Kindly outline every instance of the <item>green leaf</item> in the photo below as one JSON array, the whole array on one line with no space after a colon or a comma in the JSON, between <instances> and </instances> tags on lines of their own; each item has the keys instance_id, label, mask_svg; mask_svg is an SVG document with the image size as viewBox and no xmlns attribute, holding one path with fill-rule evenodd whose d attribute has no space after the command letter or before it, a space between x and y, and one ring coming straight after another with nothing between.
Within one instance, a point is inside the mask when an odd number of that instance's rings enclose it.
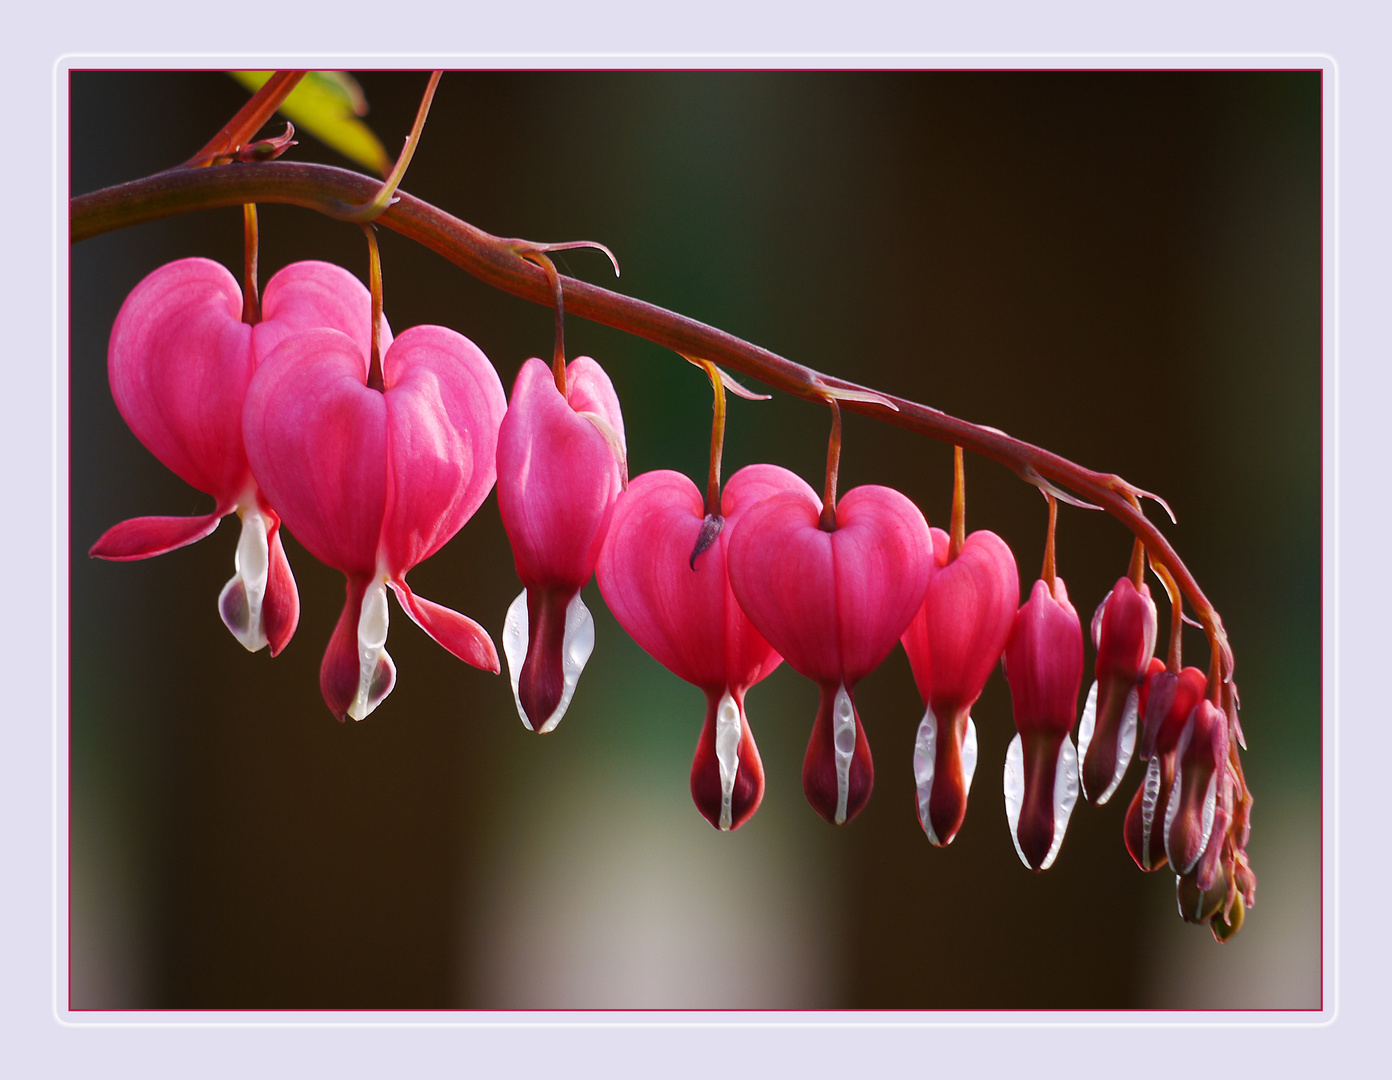
<instances>
[{"instance_id":1,"label":"green leaf","mask_svg":"<svg viewBox=\"0 0 1392 1080\"><path fill-rule=\"evenodd\" d=\"M390 172L392 163L383 146L365 123L358 118L367 112L367 102L359 85L348 73L332 71L310 71L281 105L278 111L297 126L349 159L384 176ZM274 72L268 71L230 71L230 75L253 92L261 87Z\"/></svg>"}]
</instances>

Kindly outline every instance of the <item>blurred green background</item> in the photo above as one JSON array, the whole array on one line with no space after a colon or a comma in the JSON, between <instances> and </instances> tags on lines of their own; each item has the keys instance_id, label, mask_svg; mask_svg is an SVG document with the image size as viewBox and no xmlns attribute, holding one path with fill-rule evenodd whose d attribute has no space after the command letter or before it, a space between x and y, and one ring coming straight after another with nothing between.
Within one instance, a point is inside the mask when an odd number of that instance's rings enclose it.
<instances>
[{"instance_id":1,"label":"blurred green background","mask_svg":"<svg viewBox=\"0 0 1392 1080\"><path fill-rule=\"evenodd\" d=\"M304 608L297 636L282 657L248 656L219 623L214 601L231 571L235 522L198 545L145 563L98 563L85 553L105 528L129 516L206 513L213 502L168 473L123 426L105 381L105 341L124 296L159 264L197 254L240 266L241 212L208 211L82 242L71 253L71 940L72 1006L198 1008L684 1007L945 1008L1319 1007L1321 74L1314 72L527 72L447 73L404 188L497 235L606 242L622 261L622 290L713 324L803 363L989 424L1165 495L1180 518L1167 532L1224 617L1236 652L1253 793L1258 906L1226 948L1176 916L1172 875L1136 871L1119 836L1138 768L1107 807L1079 806L1054 868L1032 875L1015 856L1003 813L1000 770L1012 731L1007 688L995 675L974 712L982 750L965 827L950 849L932 849L914 819L911 750L922 707L899 649L856 692L879 776L869 808L846 828L828 826L804 803L799 774L817 691L785 666L749 694L748 709L768 776L763 808L736 834L715 833L690 803L687 776L705 702L630 642L589 585L598 645L565 721L545 738L522 729L506 681L456 662L393 608L397 690L365 723L335 723L318 696L317 665L343 601L342 578L286 540ZM222 72L72 72L71 182L74 195L174 166L205 143L247 96ZM655 345L571 318L568 351L600 359L624 402L631 470L705 471L711 397L700 372ZM549 311L488 289L436 255L384 231L385 307L393 328L444 323L479 343L509 389L522 360L551 349ZM518 584L492 496L453 542L411 575L418 592L478 618L496 638ZM951 448L856 415L847 418L841 490L869 481L899 487L942 526L951 500ZM724 470L768 459L821 486L826 410L782 398L731 404ZM968 528L992 528L1013 546L1027 591L1042 558L1045 501L996 464L968 458ZM1127 563L1130 536L1107 516L1062 507L1058 566L1084 622ZM262 207L262 280L298 258L331 259L367 278L360 230L292 207ZM374 129L393 154L411 126L425 74L360 71ZM569 252L562 271L611 285L602 255ZM291 158L346 164L303 132ZM1202 636L1187 632L1189 662L1207 665Z\"/></svg>"}]
</instances>

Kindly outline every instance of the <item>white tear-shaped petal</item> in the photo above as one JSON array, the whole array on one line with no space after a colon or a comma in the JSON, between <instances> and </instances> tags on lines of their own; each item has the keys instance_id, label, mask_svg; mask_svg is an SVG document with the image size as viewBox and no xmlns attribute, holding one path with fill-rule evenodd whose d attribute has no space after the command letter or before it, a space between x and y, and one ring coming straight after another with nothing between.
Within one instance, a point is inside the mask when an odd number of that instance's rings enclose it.
<instances>
[{"instance_id":1,"label":"white tear-shaped petal","mask_svg":"<svg viewBox=\"0 0 1392 1080\"><path fill-rule=\"evenodd\" d=\"M962 747L961 756L964 778L964 794L969 794L977 763L978 757L977 731L972 718L968 715L966 730Z\"/></svg>"},{"instance_id":2,"label":"white tear-shaped petal","mask_svg":"<svg viewBox=\"0 0 1392 1080\"><path fill-rule=\"evenodd\" d=\"M1147 765L1145 776L1143 782L1141 807L1142 821L1142 855L1146 867L1154 866L1154 861L1151 852L1151 846L1155 820L1162 780L1160 761L1159 756L1152 756Z\"/></svg>"},{"instance_id":3,"label":"white tear-shaped petal","mask_svg":"<svg viewBox=\"0 0 1392 1080\"><path fill-rule=\"evenodd\" d=\"M1078 754L1070 739L1065 737L1060 747L1054 774L1053 811L1054 825L1052 843L1038 869L1043 870L1051 866L1060 848L1079 793ZM1018 837L1018 827L1024 792L1024 762L1021 736L1017 733L1008 748L1004 773L1004 790L1006 809L1012 840L1023 864L1030 865L1021 848Z\"/></svg>"},{"instance_id":4,"label":"white tear-shaped petal","mask_svg":"<svg viewBox=\"0 0 1392 1080\"><path fill-rule=\"evenodd\" d=\"M930 706L926 710L918 730L913 758L913 765L918 797L919 819L927 837L936 846L945 846L935 833L929 814L929 804L935 772L935 758L938 722ZM969 715L961 753L964 781L964 794L969 793L978 758L977 732L973 721Z\"/></svg>"},{"instance_id":5,"label":"white tear-shaped petal","mask_svg":"<svg viewBox=\"0 0 1392 1080\"><path fill-rule=\"evenodd\" d=\"M1183 757L1191 740L1194 727L1194 717L1192 713L1181 735L1175 753L1176 766L1172 789L1165 816L1163 837L1167 856L1170 852L1170 835L1173 822L1177 818L1181 803L1183 768ZM1203 840L1192 862L1183 867L1171 864L1178 874L1187 874L1201 860L1210 840L1216 809L1216 802L1219 772L1215 769L1209 780L1203 803L1201 815L1201 833Z\"/></svg>"},{"instance_id":6,"label":"white tear-shaped petal","mask_svg":"<svg viewBox=\"0 0 1392 1080\"><path fill-rule=\"evenodd\" d=\"M580 676L594 649L594 620L577 592L567 607L562 650L563 692L556 709L539 727L534 727L520 701L519 680L529 645L529 619L525 588L510 605L504 622L503 637L504 653L508 664L510 680L519 717L527 729L545 733L552 731L563 717L570 703Z\"/></svg>"},{"instance_id":7,"label":"white tear-shaped petal","mask_svg":"<svg viewBox=\"0 0 1392 1080\"><path fill-rule=\"evenodd\" d=\"M1095 679L1091 685L1080 720L1077 749L1080 760L1085 759L1089 747L1091 743L1095 728L1098 693L1098 683Z\"/></svg>"},{"instance_id":8,"label":"white tear-shaped petal","mask_svg":"<svg viewBox=\"0 0 1392 1080\"><path fill-rule=\"evenodd\" d=\"M730 830L732 822L732 797L739 764L738 751L743 732L743 719L740 708L729 691L725 691L717 707L716 714L715 749L720 775L722 797L719 824L720 830Z\"/></svg>"},{"instance_id":9,"label":"white tear-shaped petal","mask_svg":"<svg viewBox=\"0 0 1392 1080\"><path fill-rule=\"evenodd\" d=\"M1022 739L1018 732L1008 746L1004 770L1003 784L1005 805L1010 834L1019 858L1028 867L1030 865L1021 848L1018 837L1018 827L1024 792L1024 769Z\"/></svg>"},{"instance_id":10,"label":"white tear-shaped petal","mask_svg":"<svg viewBox=\"0 0 1392 1080\"><path fill-rule=\"evenodd\" d=\"M241 530L234 558L234 574L221 591L218 602L219 612L226 627L248 651L255 652L269 644L264 632L262 612L269 571L268 531L265 519L254 503L248 508L239 508Z\"/></svg>"},{"instance_id":11,"label":"white tear-shaped petal","mask_svg":"<svg viewBox=\"0 0 1392 1080\"><path fill-rule=\"evenodd\" d=\"M1118 743L1114 775L1109 787L1097 798L1097 805L1104 805L1118 788L1134 753L1138 732L1139 706L1139 687L1132 687L1128 693L1124 706L1118 736Z\"/></svg>"},{"instance_id":12,"label":"white tear-shaped petal","mask_svg":"<svg viewBox=\"0 0 1392 1080\"><path fill-rule=\"evenodd\" d=\"M849 773L856 745L856 733L854 709L844 684L839 684L832 708L833 738L838 790L835 824L843 824L846 818L849 790Z\"/></svg>"},{"instance_id":13,"label":"white tear-shaped petal","mask_svg":"<svg viewBox=\"0 0 1392 1080\"><path fill-rule=\"evenodd\" d=\"M1118 740L1115 757L1114 773L1106 789L1094 800L1097 805L1104 805L1118 788L1133 755L1137 737L1139 698L1139 687L1132 687L1125 700L1117 734ZM1098 681L1093 681L1080 719L1077 753L1080 762L1084 761L1095 731L1098 690ZM1080 771L1080 784L1086 797L1086 784Z\"/></svg>"},{"instance_id":14,"label":"white tear-shaped petal","mask_svg":"<svg viewBox=\"0 0 1392 1080\"><path fill-rule=\"evenodd\" d=\"M347 711L355 720L361 720L371 713L390 692L395 680L395 667L385 649L389 623L386 586L379 580L367 588L362 603L357 631L357 641L360 670L358 690Z\"/></svg>"},{"instance_id":15,"label":"white tear-shaped petal","mask_svg":"<svg viewBox=\"0 0 1392 1080\"><path fill-rule=\"evenodd\" d=\"M935 760L937 729L937 721L930 704L926 709L917 732L913 757L913 767L918 799L918 814L921 825L931 843L938 847L942 845L933 828L929 812L929 807L935 771Z\"/></svg>"}]
</instances>

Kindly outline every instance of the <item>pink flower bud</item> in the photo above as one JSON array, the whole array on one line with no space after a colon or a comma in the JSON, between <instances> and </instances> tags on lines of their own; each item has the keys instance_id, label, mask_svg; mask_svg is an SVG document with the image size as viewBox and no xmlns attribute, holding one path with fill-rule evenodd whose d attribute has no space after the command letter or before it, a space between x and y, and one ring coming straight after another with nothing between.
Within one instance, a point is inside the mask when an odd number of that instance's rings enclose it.
<instances>
[{"instance_id":1,"label":"pink flower bud","mask_svg":"<svg viewBox=\"0 0 1392 1080\"><path fill-rule=\"evenodd\" d=\"M1164 836L1166 854L1176 873L1183 875L1192 871L1206 850L1213 833L1220 789L1227 776L1228 736L1227 720L1221 709L1205 698L1192 710L1175 750L1175 777L1165 815Z\"/></svg>"},{"instance_id":2,"label":"pink flower bud","mask_svg":"<svg viewBox=\"0 0 1392 1080\"><path fill-rule=\"evenodd\" d=\"M237 282L221 264L199 257L169 263L147 276L126 299L113 327L109 350L109 373L114 402L134 434L158 459L188 483L216 499L214 512L197 518L148 517L126 520L106 532L90 550L94 557L124 561L160 555L208 536L224 516L236 510L243 522L232 576L219 597L219 611L230 632L251 652L270 644L272 656L280 653L294 633L299 613L299 599L279 535L280 518L253 479L242 440L242 411L248 385L259 364L286 337L301 330L328 327L345 332L365 350L370 340L370 296L359 281L342 268L321 262L297 262L276 273L264 290L261 323L242 323L243 296Z\"/></svg>"},{"instance_id":3,"label":"pink flower bud","mask_svg":"<svg viewBox=\"0 0 1392 1080\"><path fill-rule=\"evenodd\" d=\"M1055 577L1053 592L1042 578L1034 584L1029 600L1018 611L1004 655L1006 676L1011 692L1014 718L1018 733L1008 748L1004 784L1007 815L1018 855L1030 869L1046 870L1056 857L1078 794L1077 754L1068 734L1072 728L1083 667L1083 646L1080 619L1069 601L1063 579Z\"/></svg>"},{"instance_id":4,"label":"pink flower bud","mask_svg":"<svg viewBox=\"0 0 1392 1080\"><path fill-rule=\"evenodd\" d=\"M414 595L404 579L408 571L443 546L475 512L493 485L497 432L506 405L501 384L488 359L467 338L440 326L417 326L400 335L382 357L384 392L367 387L368 361L356 343L334 330L313 330L286 339L264 362L248 389L243 427L247 454L255 476L298 539L320 560L345 572L347 600L320 669L321 692L334 716L364 719L394 687L395 667L385 649L388 624L386 590L389 586L409 616L442 646L471 665L495 672L500 669L494 645L483 627L457 612Z\"/></svg>"},{"instance_id":5,"label":"pink flower bud","mask_svg":"<svg viewBox=\"0 0 1392 1080\"><path fill-rule=\"evenodd\" d=\"M923 603L901 638L926 710L917 734L914 758L919 823L932 843L942 846L951 842L962 824L977 758L976 730L970 714L1011 633L1019 600L1019 579L1014 558L1005 542L987 530L968 535L956 560L947 562L950 540L946 531L931 529L937 569L930 580Z\"/></svg>"},{"instance_id":6,"label":"pink flower bud","mask_svg":"<svg viewBox=\"0 0 1392 1080\"><path fill-rule=\"evenodd\" d=\"M1093 642L1097 649L1095 679L1087 697L1079 727L1078 753L1081 760L1080 779L1083 796L1099 805L1106 803L1119 785L1134 751L1137 736L1140 685L1154 651L1157 629L1157 611L1146 584L1137 590L1128 577L1122 577L1098 608L1092 623Z\"/></svg>"},{"instance_id":7,"label":"pink flower bud","mask_svg":"<svg viewBox=\"0 0 1392 1080\"><path fill-rule=\"evenodd\" d=\"M647 652L675 674L706 692L708 706L691 773L691 792L698 809L714 827L724 830L739 828L757 809L764 790L764 772L743 706L746 691L773 671L782 660L738 606L728 581L726 566L729 537L749 506L786 487L792 474L769 465L752 465L730 478L722 495L723 524L715 541L692 562L692 554L706 520L702 496L686 476L666 470L638 476L618 499L595 574L605 600L618 621Z\"/></svg>"},{"instance_id":8,"label":"pink flower bud","mask_svg":"<svg viewBox=\"0 0 1392 1080\"><path fill-rule=\"evenodd\" d=\"M594 360L582 356L568 365L566 397L557 388L550 368L537 358L529 359L520 370L497 440L498 506L524 589L509 608L504 629L504 647L520 719L531 731L550 732L564 715L594 643L593 620L578 594L594 572L615 501L626 482L624 430L619 402L608 377Z\"/></svg>"},{"instance_id":9,"label":"pink flower bud","mask_svg":"<svg viewBox=\"0 0 1392 1080\"><path fill-rule=\"evenodd\" d=\"M796 671L817 682L822 695L802 774L808 802L826 819L840 825L854 817L867 803L873 783L873 762L853 699L854 686L887 656L919 608L934 568L931 536L920 511L902 494L884 487L864 486L846 493L837 506L835 532L819 528L821 503L810 487L793 477L785 490L752 506L733 531L727 551L729 577L736 598L755 626Z\"/></svg>"},{"instance_id":10,"label":"pink flower bud","mask_svg":"<svg viewBox=\"0 0 1392 1080\"><path fill-rule=\"evenodd\" d=\"M1173 785L1175 770L1175 750L1189 715L1204 694L1207 680L1200 668L1188 667L1177 673L1168 673L1162 660L1150 660L1148 675L1140 687L1140 708L1152 752L1146 755L1146 772L1128 809L1124 827L1124 840L1132 858L1142 870L1151 871L1167 865L1163 842L1163 824Z\"/></svg>"}]
</instances>

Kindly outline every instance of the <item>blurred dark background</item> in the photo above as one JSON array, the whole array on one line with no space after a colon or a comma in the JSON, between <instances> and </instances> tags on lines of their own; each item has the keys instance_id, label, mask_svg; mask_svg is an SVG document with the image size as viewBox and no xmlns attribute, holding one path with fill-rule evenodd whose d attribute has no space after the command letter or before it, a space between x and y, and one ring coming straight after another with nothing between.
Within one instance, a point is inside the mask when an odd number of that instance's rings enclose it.
<instances>
[{"instance_id":1,"label":"blurred dark background","mask_svg":"<svg viewBox=\"0 0 1392 1080\"><path fill-rule=\"evenodd\" d=\"M799 775L816 689L785 667L749 695L749 713L768 773L765 804L742 831L717 835L691 806L687 780L704 701L630 642L589 585L598 645L565 721L545 738L522 729L506 681L459 664L392 608L397 690L365 723L335 723L318 696L317 666L342 602L342 577L286 540L304 608L297 636L282 657L248 656L219 623L215 597L231 571L236 519L196 546L145 563L100 563L85 554L100 532L128 516L206 513L213 502L168 473L123 426L105 381L105 343L122 300L146 273L177 257L207 255L240 272L241 213L202 212L84 241L71 254L71 952L74 1007L261 1008L775 1007L940 1008L1319 1006L1321 84L1319 72L449 72L404 188L497 235L606 242L624 267L619 287L808 364L999 428L1166 496L1180 521L1166 530L1224 617L1236 652L1252 791L1258 906L1226 948L1176 916L1172 875L1136 871L1119 836L1138 768L1107 807L1078 806L1056 866L1036 876L1019 864L1003 816L1000 771L1012 728L1005 684L995 675L975 711L981 754L966 825L950 849L931 849L914 819L911 750L922 708L900 649L856 693L877 762L877 794L856 822L833 829L804 803ZM184 161L247 99L222 72L74 72L71 76L71 186L77 195ZM624 403L632 475L661 466L704 475L710 393L699 371L654 345L572 317L567 345L604 363ZM489 289L432 253L384 231L385 307L393 328L444 323L481 345L508 388L525 357L550 354L550 312ZM493 500L411 580L418 592L478 618L496 638L518 584ZM870 481L899 487L944 526L951 499L951 448L859 416L847 418L841 490ZM731 404L724 471L769 459L821 486L826 410L781 397ZM992 528L1013 546L1027 591L1042 558L1045 500L996 464L968 458L968 528ZM1108 516L1062 507L1058 565L1084 622L1126 565L1131 538ZM360 230L292 207L262 206L262 280L298 258L332 259L367 278ZM359 71L374 130L393 154L411 126L425 74ZM569 252L562 270L609 286L602 255ZM291 158L347 164L303 132ZM1202 635L1189 631L1187 659L1207 665Z\"/></svg>"}]
</instances>

